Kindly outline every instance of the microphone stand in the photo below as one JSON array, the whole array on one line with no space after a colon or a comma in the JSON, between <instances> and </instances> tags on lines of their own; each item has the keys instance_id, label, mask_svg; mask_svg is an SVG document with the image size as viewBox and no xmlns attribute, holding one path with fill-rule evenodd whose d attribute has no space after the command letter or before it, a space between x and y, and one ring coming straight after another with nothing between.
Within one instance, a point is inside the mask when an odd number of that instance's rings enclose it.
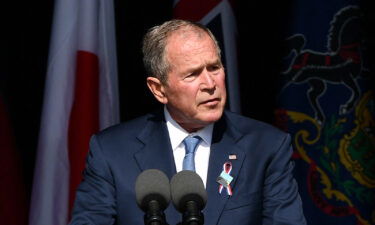
<instances>
[{"instance_id":1,"label":"microphone stand","mask_svg":"<svg viewBox=\"0 0 375 225\"><path fill-rule=\"evenodd\" d=\"M182 224L185 225L203 225L204 223L204 217L203 213L199 210L197 203L194 201L189 201L187 202L186 203L186 210L184 214L183 215L183 219Z\"/></svg>"},{"instance_id":2,"label":"microphone stand","mask_svg":"<svg viewBox=\"0 0 375 225\"><path fill-rule=\"evenodd\" d=\"M165 215L161 209L160 208L159 202L155 200L151 200L148 204L148 209L144 217L144 224L147 225L168 225L166 222Z\"/></svg>"}]
</instances>

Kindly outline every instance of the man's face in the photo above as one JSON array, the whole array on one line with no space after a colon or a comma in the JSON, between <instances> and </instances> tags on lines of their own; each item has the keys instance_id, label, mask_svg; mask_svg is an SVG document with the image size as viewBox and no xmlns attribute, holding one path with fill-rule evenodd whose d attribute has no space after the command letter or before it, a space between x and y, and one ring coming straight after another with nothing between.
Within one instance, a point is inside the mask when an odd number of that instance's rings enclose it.
<instances>
[{"instance_id":1,"label":"man's face","mask_svg":"<svg viewBox=\"0 0 375 225\"><path fill-rule=\"evenodd\" d=\"M167 107L173 119L181 125L185 129L190 132L194 131L218 120L222 115L226 100L225 76L224 69L219 58L213 41L207 34L202 32L200 35L190 31L190 32L172 34L168 39L168 43L166 47L166 58L170 66L167 83L163 88Z\"/></svg>"}]
</instances>

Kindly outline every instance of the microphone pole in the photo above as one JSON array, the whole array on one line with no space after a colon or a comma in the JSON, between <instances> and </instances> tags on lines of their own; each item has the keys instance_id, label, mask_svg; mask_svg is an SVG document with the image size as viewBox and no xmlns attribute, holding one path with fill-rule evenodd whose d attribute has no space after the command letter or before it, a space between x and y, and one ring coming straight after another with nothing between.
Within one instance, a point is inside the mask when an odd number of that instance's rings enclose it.
<instances>
[{"instance_id":1,"label":"microphone pole","mask_svg":"<svg viewBox=\"0 0 375 225\"><path fill-rule=\"evenodd\" d=\"M182 224L185 225L203 225L204 223L204 218L203 214L199 209L197 203L193 201L187 201L186 204L186 211L187 212L183 213L183 220Z\"/></svg>"},{"instance_id":2,"label":"microphone pole","mask_svg":"<svg viewBox=\"0 0 375 225\"><path fill-rule=\"evenodd\" d=\"M164 225L168 224L166 222L165 216L157 200L150 200L148 204L148 209L145 214L144 219L144 224L147 225Z\"/></svg>"}]
</instances>

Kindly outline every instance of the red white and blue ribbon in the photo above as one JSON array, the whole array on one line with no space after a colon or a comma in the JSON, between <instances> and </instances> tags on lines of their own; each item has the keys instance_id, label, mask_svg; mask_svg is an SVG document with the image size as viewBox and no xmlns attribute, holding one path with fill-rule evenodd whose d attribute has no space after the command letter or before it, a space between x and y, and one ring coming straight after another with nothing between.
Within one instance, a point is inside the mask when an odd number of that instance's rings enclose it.
<instances>
[{"instance_id":1,"label":"red white and blue ribbon","mask_svg":"<svg viewBox=\"0 0 375 225\"><path fill-rule=\"evenodd\" d=\"M217 181L220 183L219 189L219 193L221 194L223 189L225 188L229 196L232 196L233 193L230 184L233 179L233 177L229 175L232 169L232 163L230 162L225 162L223 166L223 170L219 177Z\"/></svg>"}]
</instances>

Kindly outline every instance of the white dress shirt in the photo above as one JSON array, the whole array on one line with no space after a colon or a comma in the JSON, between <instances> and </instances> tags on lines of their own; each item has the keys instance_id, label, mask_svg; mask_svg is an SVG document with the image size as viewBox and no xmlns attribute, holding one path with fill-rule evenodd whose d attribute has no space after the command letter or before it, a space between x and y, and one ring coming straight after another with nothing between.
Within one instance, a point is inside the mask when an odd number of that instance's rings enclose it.
<instances>
[{"instance_id":1,"label":"white dress shirt","mask_svg":"<svg viewBox=\"0 0 375 225\"><path fill-rule=\"evenodd\" d=\"M208 167L213 128L213 124L211 124L202 129L198 131L193 133L189 133L178 124L171 116L168 111L166 107L164 107L164 113L166 121L170 139L173 152L176 169L177 173L182 170L184 155L185 157L185 146L183 140L188 136L200 136L202 139L198 145L195 154L195 165L196 173L201 177L204 184L206 186Z\"/></svg>"}]
</instances>

